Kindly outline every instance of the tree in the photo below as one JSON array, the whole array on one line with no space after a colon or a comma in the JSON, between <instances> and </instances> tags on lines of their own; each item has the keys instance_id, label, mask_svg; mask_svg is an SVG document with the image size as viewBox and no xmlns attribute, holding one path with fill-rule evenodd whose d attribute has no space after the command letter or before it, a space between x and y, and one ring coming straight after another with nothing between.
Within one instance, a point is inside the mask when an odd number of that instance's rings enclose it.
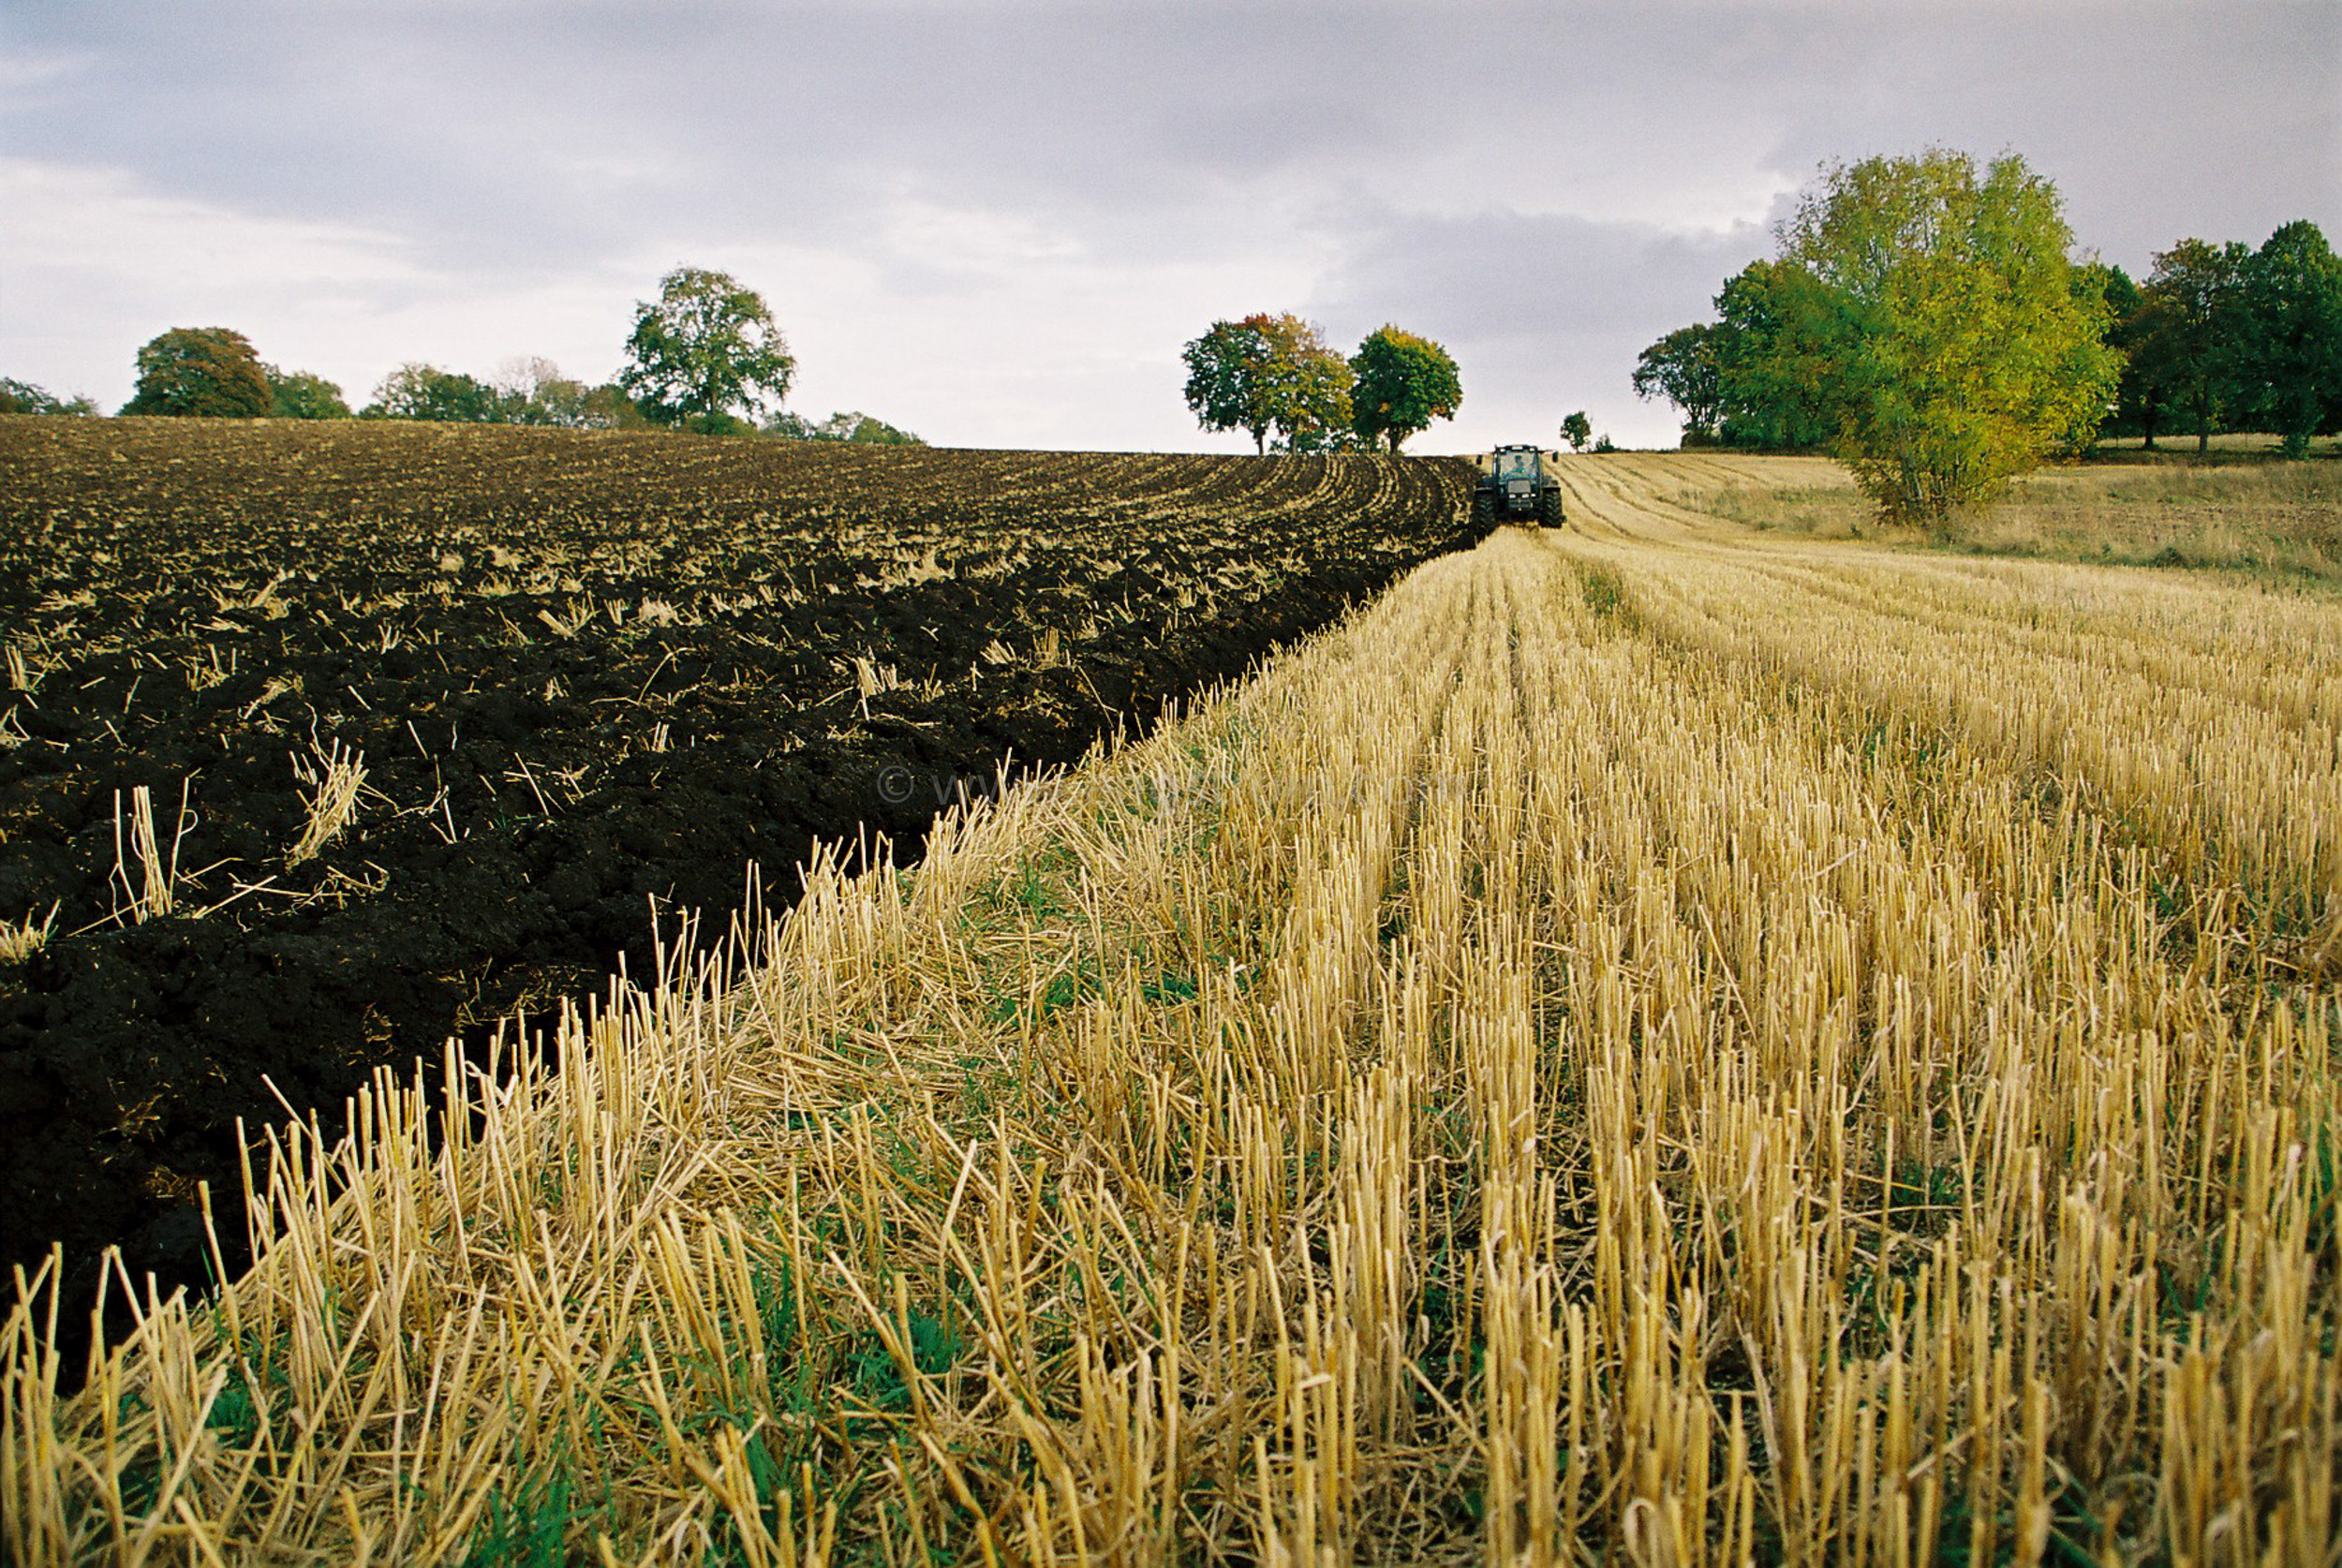
<instances>
[{"instance_id":1,"label":"tree","mask_svg":"<svg viewBox=\"0 0 2342 1568\"><path fill-rule=\"evenodd\" d=\"M1267 452L1270 431L1278 432L1280 450L1294 451L1322 451L1335 444L1351 419L1351 373L1349 365L1325 342L1321 328L1294 315L1257 313L1237 321L1219 321L1182 348L1182 360L1189 369L1184 399L1205 430L1243 429L1255 439L1257 451Z\"/></svg>"},{"instance_id":2,"label":"tree","mask_svg":"<svg viewBox=\"0 0 2342 1568\"><path fill-rule=\"evenodd\" d=\"M1593 432L1589 417L1584 410L1573 412L1564 418L1560 428L1562 435L1575 451L1583 452L1592 439Z\"/></svg>"},{"instance_id":3,"label":"tree","mask_svg":"<svg viewBox=\"0 0 2342 1568\"><path fill-rule=\"evenodd\" d=\"M1388 324L1368 337L1349 364L1356 378L1352 392L1353 427L1369 446L1385 440L1395 454L1405 437L1426 428L1431 420L1451 418L1461 404L1460 376L1454 360L1440 345Z\"/></svg>"},{"instance_id":4,"label":"tree","mask_svg":"<svg viewBox=\"0 0 2342 1568\"><path fill-rule=\"evenodd\" d=\"M597 429L639 430L649 428L650 422L634 400L616 383L599 384L586 390L581 401L581 421L584 427Z\"/></svg>"},{"instance_id":5,"label":"tree","mask_svg":"<svg viewBox=\"0 0 2342 1568\"><path fill-rule=\"evenodd\" d=\"M2245 329L2239 355L2243 396L2255 415L2281 435L2286 456L2305 456L2311 436L2327 423L2342 396L2342 264L2317 226L2305 220L2283 225L2239 267Z\"/></svg>"},{"instance_id":6,"label":"tree","mask_svg":"<svg viewBox=\"0 0 2342 1568\"><path fill-rule=\"evenodd\" d=\"M1267 318L1255 317L1238 321L1215 321L1202 335L1183 346L1182 360L1189 371L1184 398L1202 428L1211 432L1242 428L1255 439L1257 451L1266 453L1267 432L1274 421L1273 406L1265 386L1268 348L1264 332L1254 323Z\"/></svg>"},{"instance_id":7,"label":"tree","mask_svg":"<svg viewBox=\"0 0 2342 1568\"><path fill-rule=\"evenodd\" d=\"M2148 327L2145 295L2121 266L2093 261L2076 269L2075 287L2101 306L2107 323L2105 342L2121 358L2122 367L2106 429L2112 434L2142 436L2144 450L2156 451L2156 437L2169 411L2163 389L2154 377L2152 363L2138 351Z\"/></svg>"},{"instance_id":8,"label":"tree","mask_svg":"<svg viewBox=\"0 0 2342 1568\"><path fill-rule=\"evenodd\" d=\"M494 422L499 419L500 401L496 389L467 375L411 361L396 368L377 386L372 401L360 417L452 422Z\"/></svg>"},{"instance_id":9,"label":"tree","mask_svg":"<svg viewBox=\"0 0 2342 1568\"><path fill-rule=\"evenodd\" d=\"M122 414L244 418L263 417L271 411L272 396L268 379L250 341L239 333L224 328L178 328L165 332L144 345L137 354L138 379L133 398L121 409Z\"/></svg>"},{"instance_id":10,"label":"tree","mask_svg":"<svg viewBox=\"0 0 2342 1568\"><path fill-rule=\"evenodd\" d=\"M1272 334L1271 377L1280 393L1280 406L1274 423L1282 450L1297 453L1335 450L1343 445L1353 421L1354 373L1348 362L1326 343L1320 327L1289 315L1278 318Z\"/></svg>"},{"instance_id":11,"label":"tree","mask_svg":"<svg viewBox=\"0 0 2342 1568\"><path fill-rule=\"evenodd\" d=\"M505 422L569 428L586 428L594 422L587 408L587 390L581 381L564 375L555 362L541 356L523 356L506 360L491 384L497 397L497 418Z\"/></svg>"},{"instance_id":12,"label":"tree","mask_svg":"<svg viewBox=\"0 0 2342 1568\"><path fill-rule=\"evenodd\" d=\"M759 415L766 405L785 399L796 364L763 298L724 273L681 266L663 276L658 302L637 303L634 325L627 345L630 362L616 379L652 422L721 433Z\"/></svg>"},{"instance_id":13,"label":"tree","mask_svg":"<svg viewBox=\"0 0 2342 1568\"><path fill-rule=\"evenodd\" d=\"M847 431L843 438L852 443L922 446L927 444L914 434L872 416L855 410L833 417L833 422L843 421Z\"/></svg>"},{"instance_id":14,"label":"tree","mask_svg":"<svg viewBox=\"0 0 2342 1568\"><path fill-rule=\"evenodd\" d=\"M1676 406L1684 416L1684 445L1713 444L1724 409L1724 385L1719 354L1723 333L1719 326L1705 323L1678 328L1643 350L1630 380L1638 398L1663 397Z\"/></svg>"},{"instance_id":15,"label":"tree","mask_svg":"<svg viewBox=\"0 0 2342 1568\"><path fill-rule=\"evenodd\" d=\"M271 392L270 417L305 420L351 418L351 413L337 384L309 372L286 372L274 365L262 365Z\"/></svg>"},{"instance_id":16,"label":"tree","mask_svg":"<svg viewBox=\"0 0 2342 1568\"><path fill-rule=\"evenodd\" d=\"M2243 272L2250 251L2233 241L2218 247L2191 237L2153 257L2153 268L2142 291L2142 316L2131 355L2142 377L2177 410L2191 415L2201 452L2208 451L2209 436L2243 392L2246 330Z\"/></svg>"},{"instance_id":17,"label":"tree","mask_svg":"<svg viewBox=\"0 0 2342 1568\"><path fill-rule=\"evenodd\" d=\"M1835 451L1888 518L1933 524L1998 494L2011 479L2054 451L2086 446L2112 400L2119 362L2104 343L2104 315L2071 285L2070 235L2053 186L2012 154L1994 159L1981 173L1966 155L1936 149L1912 158L1877 158L1830 168L1780 230L1786 259L1803 267L1844 302L1843 359L1828 393L1837 415Z\"/></svg>"},{"instance_id":18,"label":"tree","mask_svg":"<svg viewBox=\"0 0 2342 1568\"><path fill-rule=\"evenodd\" d=\"M1758 260L1727 281L1713 300L1720 318L1716 346L1722 407L1719 436L1727 445L1766 450L1807 451L1824 447L1834 434L1834 420L1823 390L1834 382L1842 348L1848 331L1842 301L1803 268L1784 260Z\"/></svg>"},{"instance_id":19,"label":"tree","mask_svg":"<svg viewBox=\"0 0 2342 1568\"><path fill-rule=\"evenodd\" d=\"M62 399L35 384L9 377L0 377L0 414L90 417L98 414L97 404L86 395L78 395L70 399Z\"/></svg>"}]
</instances>

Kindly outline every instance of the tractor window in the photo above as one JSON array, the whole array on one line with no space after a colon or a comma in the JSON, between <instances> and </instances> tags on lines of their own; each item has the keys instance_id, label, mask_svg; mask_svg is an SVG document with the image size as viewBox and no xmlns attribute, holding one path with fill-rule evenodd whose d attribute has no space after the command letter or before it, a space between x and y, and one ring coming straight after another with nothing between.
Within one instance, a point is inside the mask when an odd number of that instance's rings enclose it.
<instances>
[{"instance_id":1,"label":"tractor window","mask_svg":"<svg viewBox=\"0 0 2342 1568\"><path fill-rule=\"evenodd\" d=\"M1536 471L1538 455L1534 451L1503 452L1498 455L1496 466L1498 476L1505 479L1533 477Z\"/></svg>"}]
</instances>

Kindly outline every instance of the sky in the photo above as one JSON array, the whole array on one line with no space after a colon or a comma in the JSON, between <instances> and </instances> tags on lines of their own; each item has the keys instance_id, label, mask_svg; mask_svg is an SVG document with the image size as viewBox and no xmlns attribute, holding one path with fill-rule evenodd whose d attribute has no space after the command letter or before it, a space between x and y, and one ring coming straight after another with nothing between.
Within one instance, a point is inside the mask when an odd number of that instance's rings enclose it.
<instances>
[{"instance_id":1,"label":"sky","mask_svg":"<svg viewBox=\"0 0 2342 1568\"><path fill-rule=\"evenodd\" d=\"M138 346L170 326L233 326L273 364L328 376L358 405L396 364L418 360L487 378L516 356L543 356L590 382L616 372L635 308L679 264L724 269L765 298L799 362L788 407L813 418L855 407L948 446L1246 451L1248 436L1200 431L1182 399L1181 347L1219 318L1292 310L1346 352L1385 322L1435 338L1459 361L1463 406L1407 448L1441 453L1556 436L1575 408L1623 447L1673 445L1675 413L1631 392L1636 354L1671 328L1705 318L1725 278L1774 248L1772 228L1827 163L1947 146L1987 158L2012 151L2056 183L2080 245L2143 278L2156 252L2186 236L2258 244L2283 222L2308 217L2342 244L2342 3L2045 0L1678 0L1641 5L1326 0L0 0L0 373L115 407L131 394Z\"/></svg>"}]
</instances>

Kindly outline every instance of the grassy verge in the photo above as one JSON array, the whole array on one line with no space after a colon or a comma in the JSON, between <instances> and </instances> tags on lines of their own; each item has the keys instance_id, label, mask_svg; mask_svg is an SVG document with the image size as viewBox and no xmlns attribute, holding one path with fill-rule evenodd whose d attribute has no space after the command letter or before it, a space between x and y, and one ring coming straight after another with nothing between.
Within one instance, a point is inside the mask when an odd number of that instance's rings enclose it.
<instances>
[{"instance_id":1,"label":"grassy verge","mask_svg":"<svg viewBox=\"0 0 2342 1568\"><path fill-rule=\"evenodd\" d=\"M2276 578L2342 583L2342 463L2326 454L2290 463L2256 451L2220 448L2209 462L2172 452L2114 451L2083 463L2041 469L2018 481L2008 496L1929 534L1878 525L1871 506L1848 481L1810 460L1736 459L1727 467L1695 472L1690 483L1678 477L1668 498L1677 505L1763 532L1819 540L1871 538L1903 545L2001 556L2113 565L2220 569ZM1774 466L1782 482L1767 482Z\"/></svg>"},{"instance_id":2,"label":"grassy verge","mask_svg":"<svg viewBox=\"0 0 2342 1568\"><path fill-rule=\"evenodd\" d=\"M1974 516L1957 519L1936 543L1974 553L2108 564L2211 568L2342 583L2342 463L2322 458L2295 462L2267 460L2203 466L2189 464L2087 464L2042 471L2022 481L2009 497Z\"/></svg>"}]
</instances>

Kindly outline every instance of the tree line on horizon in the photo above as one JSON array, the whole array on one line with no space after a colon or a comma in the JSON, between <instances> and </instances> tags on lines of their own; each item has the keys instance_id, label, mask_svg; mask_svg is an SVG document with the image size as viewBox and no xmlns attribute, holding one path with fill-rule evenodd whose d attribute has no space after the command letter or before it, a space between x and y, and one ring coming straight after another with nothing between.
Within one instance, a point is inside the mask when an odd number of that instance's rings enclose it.
<instances>
[{"instance_id":1,"label":"tree line on horizon","mask_svg":"<svg viewBox=\"0 0 2342 1568\"><path fill-rule=\"evenodd\" d=\"M763 298L724 273L681 266L663 277L658 302L638 302L625 365L609 383L588 386L541 356L513 359L489 380L417 361L398 365L377 385L372 401L353 413L338 386L320 376L265 363L245 334L229 328L173 328L141 347L135 394L118 412L126 416L401 420L586 429L670 428L721 435L762 434L806 439L924 444L919 436L855 410L813 422L782 407L796 364ZM1215 325L1184 349L1188 401L1206 429L1246 429L1266 452L1273 430L1279 451L1392 451L1432 421L1452 417L1462 397L1456 362L1442 346L1391 324L1375 332L1346 360L1327 346L1318 328L1291 315L1259 315ZM96 414L90 399L62 400L30 384L0 377L0 413Z\"/></svg>"},{"instance_id":2,"label":"tree line on horizon","mask_svg":"<svg viewBox=\"0 0 2342 1568\"><path fill-rule=\"evenodd\" d=\"M2106 434L2155 438L2186 426L2206 451L2212 433L2244 428L2278 434L2285 455L2305 455L2312 436L2342 430L2342 264L2314 223L2287 223L2258 248L2187 239L2158 254L2143 285L2112 264L2071 259L2074 242L2053 185L2010 153L1979 169L1967 155L1934 148L1922 155L1831 166L1777 229L1778 254L1730 277L1713 300L1717 319L1673 330L1641 352L1631 381L1638 395L1671 401L1683 415L1683 444L1828 452L1842 459L1889 518L1929 523L1996 496L2013 476L2051 457L2080 454Z\"/></svg>"},{"instance_id":3,"label":"tree line on horizon","mask_svg":"<svg viewBox=\"0 0 2342 1568\"><path fill-rule=\"evenodd\" d=\"M365 407L353 412L337 384L312 372L285 370L262 361L245 334L225 327L170 329L138 350L136 390L119 415L315 420L350 419L518 424L573 429L677 429L721 435L760 434L802 439L925 445L919 436L854 409L815 422L782 407L796 363L762 297L722 272L680 266L663 278L658 302L638 302L625 365L611 382L589 386L541 356L511 359L489 380L420 362L404 362L382 378ZM96 416L98 407L86 396L64 399L27 382L0 377L0 413Z\"/></svg>"}]
</instances>

